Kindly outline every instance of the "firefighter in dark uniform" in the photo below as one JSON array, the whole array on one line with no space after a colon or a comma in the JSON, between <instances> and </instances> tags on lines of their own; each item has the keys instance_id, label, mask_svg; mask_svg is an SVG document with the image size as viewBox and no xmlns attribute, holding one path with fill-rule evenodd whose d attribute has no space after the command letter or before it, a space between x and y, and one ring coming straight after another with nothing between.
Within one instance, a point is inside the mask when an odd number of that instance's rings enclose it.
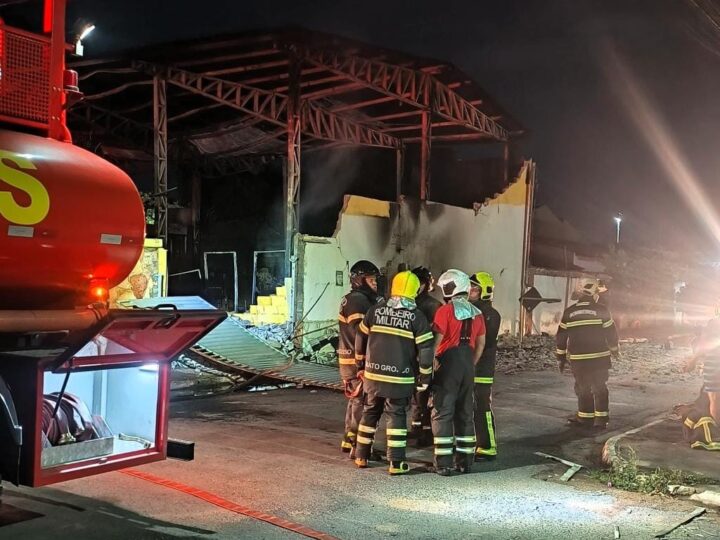
<instances>
[{"instance_id":1,"label":"firefighter in dark uniform","mask_svg":"<svg viewBox=\"0 0 720 540\"><path fill-rule=\"evenodd\" d=\"M365 392L365 403L362 418L358 427L356 465L360 468L366 468L380 416L385 413L387 417L387 456L390 463L389 474L396 475L407 473L410 468L405 461L407 440L407 414L411 396L415 390L426 391L432 376L433 336L429 323L414 302L420 285L418 278L409 270L396 275L392 282L391 297L370 309L360 325L355 344L357 366L364 380Z\"/></svg>"},{"instance_id":2,"label":"firefighter in dark uniform","mask_svg":"<svg viewBox=\"0 0 720 540\"><path fill-rule=\"evenodd\" d=\"M597 280L584 285L578 302L565 310L556 337L557 353L562 373L569 362L575 381L575 390L578 400L578 411L567 421L574 425L594 426L598 428L606 428L609 420L609 395L607 387L611 357L618 355L618 334L613 320L606 306L598 303L599 285Z\"/></svg>"},{"instance_id":3,"label":"firefighter in dark uniform","mask_svg":"<svg viewBox=\"0 0 720 540\"><path fill-rule=\"evenodd\" d=\"M491 405L497 352L497 340L501 323L501 317L498 311L492 306L495 284L491 275L486 272L478 272L470 276L471 286L469 300L482 312L485 322L486 331L485 338L485 346L479 362L475 367L474 388L474 396L475 400L474 417L475 430L477 441L475 461L494 460L497 455L495 420Z\"/></svg>"},{"instance_id":4,"label":"firefighter in dark uniform","mask_svg":"<svg viewBox=\"0 0 720 540\"><path fill-rule=\"evenodd\" d=\"M434 439L434 452L435 472L443 476L450 476L454 462L455 470L461 473L470 473L474 459L476 443L473 418L473 404L474 366L478 364L485 343L485 326L482 314L467 298L470 287L469 277L461 271L452 269L444 273L438 281L447 302L436 313L432 329L436 333L435 346L436 361L432 387L433 408L431 417Z\"/></svg>"},{"instance_id":5,"label":"firefighter in dark uniform","mask_svg":"<svg viewBox=\"0 0 720 540\"><path fill-rule=\"evenodd\" d=\"M429 403L430 392L423 391L413 394L411 406L411 423L412 429L410 437L414 439L417 447L426 447L432 445L432 437L431 414ZM419 278L420 288L416 301L417 307L425 316L430 323L434 320L435 314L443 304L430 294L434 289L435 280L429 269L421 266L411 271Z\"/></svg>"},{"instance_id":6,"label":"firefighter in dark uniform","mask_svg":"<svg viewBox=\"0 0 720 540\"><path fill-rule=\"evenodd\" d=\"M363 405L363 383L357 376L355 352L355 341L358 328L368 310L378 302L377 287L377 278L380 273L378 268L369 261L361 260L354 264L350 270L351 291L342 298L339 314L339 333L338 356L340 375L344 385L345 395L348 400L345 418L345 432L341 444L341 450L346 453L350 453L350 457L354 460L354 451L356 443L357 429L362 413Z\"/></svg>"}]
</instances>

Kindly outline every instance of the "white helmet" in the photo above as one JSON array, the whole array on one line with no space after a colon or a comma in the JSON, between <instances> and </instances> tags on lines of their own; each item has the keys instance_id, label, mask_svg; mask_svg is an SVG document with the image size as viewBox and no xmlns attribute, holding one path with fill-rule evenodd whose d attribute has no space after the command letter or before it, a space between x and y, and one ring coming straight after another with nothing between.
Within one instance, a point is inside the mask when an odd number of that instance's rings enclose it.
<instances>
[{"instance_id":1,"label":"white helmet","mask_svg":"<svg viewBox=\"0 0 720 540\"><path fill-rule=\"evenodd\" d=\"M465 294L469 293L470 287L470 280L468 275L461 271L456 269L450 269L443 273L438 280L438 284L442 290L444 297L448 298L465 293Z\"/></svg>"}]
</instances>

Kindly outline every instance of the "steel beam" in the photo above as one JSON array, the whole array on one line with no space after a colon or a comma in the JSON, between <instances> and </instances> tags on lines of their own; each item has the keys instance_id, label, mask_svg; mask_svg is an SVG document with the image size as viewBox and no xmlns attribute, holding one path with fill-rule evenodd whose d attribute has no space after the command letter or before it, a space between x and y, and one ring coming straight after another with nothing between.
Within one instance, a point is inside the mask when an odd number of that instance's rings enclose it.
<instances>
[{"instance_id":1,"label":"steel beam","mask_svg":"<svg viewBox=\"0 0 720 540\"><path fill-rule=\"evenodd\" d=\"M420 170L420 201L426 201L429 193L430 179L430 158L432 134L432 114L430 110L423 110L422 115L421 132Z\"/></svg>"},{"instance_id":2,"label":"steel beam","mask_svg":"<svg viewBox=\"0 0 720 540\"><path fill-rule=\"evenodd\" d=\"M402 195L402 186L404 175L404 157L405 151L404 144L396 150L396 202L401 205Z\"/></svg>"},{"instance_id":3,"label":"steel beam","mask_svg":"<svg viewBox=\"0 0 720 540\"><path fill-rule=\"evenodd\" d=\"M166 80L156 73L153 78L153 122L154 144L154 181L156 210L157 214L156 218L157 236L163 240L164 246L168 247L168 202L167 198L168 184L168 169L167 165L168 147Z\"/></svg>"},{"instance_id":4,"label":"steel beam","mask_svg":"<svg viewBox=\"0 0 720 540\"><path fill-rule=\"evenodd\" d=\"M100 130L105 134L116 136L129 142L133 145L145 148L149 147L149 137L153 130L153 126L139 122L93 104L82 102L68 110L68 119L73 123L82 121L90 126L92 130Z\"/></svg>"},{"instance_id":5,"label":"steel beam","mask_svg":"<svg viewBox=\"0 0 720 540\"><path fill-rule=\"evenodd\" d=\"M501 141L508 140L509 132L475 107L472 103L456 93L448 86L429 74L421 71L372 59L365 59L329 51L299 47L304 61L318 67L323 67L332 72L345 75L349 79L366 87L413 106L425 109L429 97L432 93L431 107L436 114L459 125Z\"/></svg>"},{"instance_id":6,"label":"steel beam","mask_svg":"<svg viewBox=\"0 0 720 540\"><path fill-rule=\"evenodd\" d=\"M294 237L299 230L299 201L301 174L301 127L300 78L300 62L291 54L289 69L289 90L287 106L287 148L285 172L286 205L285 210L285 277L292 277L292 261Z\"/></svg>"},{"instance_id":7,"label":"steel beam","mask_svg":"<svg viewBox=\"0 0 720 540\"><path fill-rule=\"evenodd\" d=\"M167 82L191 92L257 117L280 126L286 126L288 117L288 95L250 87L244 84L206 76L171 67L165 69ZM400 144L398 139L349 118L338 115L317 104L309 104L300 107L300 128L305 134L318 139L341 142L350 144L389 148L395 148ZM136 61L135 66L142 71L150 71L157 69L151 64Z\"/></svg>"}]
</instances>

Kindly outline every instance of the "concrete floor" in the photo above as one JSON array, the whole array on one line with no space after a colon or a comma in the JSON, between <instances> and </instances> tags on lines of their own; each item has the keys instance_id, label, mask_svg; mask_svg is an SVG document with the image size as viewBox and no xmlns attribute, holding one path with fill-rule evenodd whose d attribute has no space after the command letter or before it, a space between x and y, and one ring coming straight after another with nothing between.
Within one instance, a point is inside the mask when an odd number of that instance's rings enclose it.
<instances>
[{"instance_id":1,"label":"concrete floor","mask_svg":"<svg viewBox=\"0 0 720 540\"><path fill-rule=\"evenodd\" d=\"M564 419L574 408L571 377L553 373L527 373L499 378L495 396L500 456L491 466L478 466L475 474L446 478L422 472L431 452L414 450L409 455L415 469L410 476L389 478L382 464L360 472L338 450L344 405L343 396L332 392L294 389L262 393L245 393L173 404L170 436L196 441L196 460L189 463L171 461L145 466L139 469L212 492L227 499L302 524L343 539L405 538L570 539L613 539L616 524L623 538L652 538L653 534L678 520L694 507L689 503L624 493L606 488L580 474L567 485L556 482L564 467L533 455L538 450L592 466L597 461L602 442L613 433L639 426L679 401L688 400L697 392L697 382L645 385L631 378L612 379L612 431L590 438L565 427ZM4 503L43 516L0 528L0 538L43 539L268 538L302 538L297 534L224 510L192 497L117 472L36 490L5 488ZM714 511L669 538L720 537L720 524Z\"/></svg>"}]
</instances>

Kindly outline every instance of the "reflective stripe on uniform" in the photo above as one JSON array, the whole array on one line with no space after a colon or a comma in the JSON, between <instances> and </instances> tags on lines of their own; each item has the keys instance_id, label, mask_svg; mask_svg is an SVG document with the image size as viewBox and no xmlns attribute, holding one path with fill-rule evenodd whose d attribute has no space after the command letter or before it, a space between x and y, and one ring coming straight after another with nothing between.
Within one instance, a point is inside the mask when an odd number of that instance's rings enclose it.
<instances>
[{"instance_id":1,"label":"reflective stripe on uniform","mask_svg":"<svg viewBox=\"0 0 720 540\"><path fill-rule=\"evenodd\" d=\"M372 434L376 432L376 428L375 428L361 424L358 427L358 431L360 432Z\"/></svg>"},{"instance_id":2,"label":"reflective stripe on uniform","mask_svg":"<svg viewBox=\"0 0 720 540\"><path fill-rule=\"evenodd\" d=\"M556 354L561 355L566 355L567 353L567 349L556 349Z\"/></svg>"},{"instance_id":3,"label":"reflective stripe on uniform","mask_svg":"<svg viewBox=\"0 0 720 540\"><path fill-rule=\"evenodd\" d=\"M490 447L491 445L490 451L494 451L494 454L487 454L490 455L497 455L496 446L496 441L494 428L493 423L493 416L491 411L486 411L486 419L488 428L488 432L490 441Z\"/></svg>"},{"instance_id":4,"label":"reflective stripe on uniform","mask_svg":"<svg viewBox=\"0 0 720 540\"><path fill-rule=\"evenodd\" d=\"M596 416L594 417L607 417L609 416L609 412L607 411L595 411L594 415Z\"/></svg>"},{"instance_id":5,"label":"reflective stripe on uniform","mask_svg":"<svg viewBox=\"0 0 720 540\"><path fill-rule=\"evenodd\" d=\"M476 437L474 436L456 436L455 439L458 442L472 442L472 443L476 442Z\"/></svg>"},{"instance_id":6,"label":"reflective stripe on uniform","mask_svg":"<svg viewBox=\"0 0 720 540\"><path fill-rule=\"evenodd\" d=\"M601 358L606 357L610 355L610 350L600 352L583 354L569 354L568 357L569 360L581 360Z\"/></svg>"},{"instance_id":7,"label":"reflective stripe on uniform","mask_svg":"<svg viewBox=\"0 0 720 540\"><path fill-rule=\"evenodd\" d=\"M691 429L694 429L695 425L695 424L690 418L686 418L684 422L684 425Z\"/></svg>"},{"instance_id":8,"label":"reflective stripe on uniform","mask_svg":"<svg viewBox=\"0 0 720 540\"><path fill-rule=\"evenodd\" d=\"M386 443L388 447L395 448L402 448L407 446L407 441L405 440L387 440Z\"/></svg>"},{"instance_id":9,"label":"reflective stripe on uniform","mask_svg":"<svg viewBox=\"0 0 720 540\"><path fill-rule=\"evenodd\" d=\"M614 325L614 322L611 318L611 320L604 322L603 325L604 328L608 328Z\"/></svg>"},{"instance_id":10,"label":"reflective stripe on uniform","mask_svg":"<svg viewBox=\"0 0 720 540\"><path fill-rule=\"evenodd\" d=\"M698 448L700 447L707 450L720 450L720 443L718 442L703 443L703 442L698 441L693 443L692 442L691 448Z\"/></svg>"},{"instance_id":11,"label":"reflective stripe on uniform","mask_svg":"<svg viewBox=\"0 0 720 540\"><path fill-rule=\"evenodd\" d=\"M475 452L475 448L476 447L473 446L469 447L458 447L456 448L456 452L461 453L474 454Z\"/></svg>"},{"instance_id":12,"label":"reflective stripe on uniform","mask_svg":"<svg viewBox=\"0 0 720 540\"><path fill-rule=\"evenodd\" d=\"M433 370L432 366L427 368L420 367L419 370L420 374L427 375L428 375L432 374Z\"/></svg>"},{"instance_id":13,"label":"reflective stripe on uniform","mask_svg":"<svg viewBox=\"0 0 720 540\"><path fill-rule=\"evenodd\" d=\"M434 444L453 444L454 440L454 437L450 436L452 437L434 437Z\"/></svg>"},{"instance_id":14,"label":"reflective stripe on uniform","mask_svg":"<svg viewBox=\"0 0 720 540\"><path fill-rule=\"evenodd\" d=\"M434 336L432 332L427 333L419 336L415 338L416 345L417 344L421 344L427 341L432 340Z\"/></svg>"},{"instance_id":15,"label":"reflective stripe on uniform","mask_svg":"<svg viewBox=\"0 0 720 540\"><path fill-rule=\"evenodd\" d=\"M564 328L570 328L584 326L603 325L602 319L590 319L586 320L583 320L564 323Z\"/></svg>"},{"instance_id":16,"label":"reflective stripe on uniform","mask_svg":"<svg viewBox=\"0 0 720 540\"><path fill-rule=\"evenodd\" d=\"M437 448L437 446L434 450L434 454L437 455L452 455L453 453L453 449L451 448Z\"/></svg>"},{"instance_id":17,"label":"reflective stripe on uniform","mask_svg":"<svg viewBox=\"0 0 720 540\"><path fill-rule=\"evenodd\" d=\"M354 358L340 358L339 360L339 364L342 365L355 365L356 361Z\"/></svg>"},{"instance_id":18,"label":"reflective stripe on uniform","mask_svg":"<svg viewBox=\"0 0 720 540\"><path fill-rule=\"evenodd\" d=\"M415 377L402 377L378 374L366 371L365 372L365 379L371 380L379 382L384 382L396 384L415 384Z\"/></svg>"},{"instance_id":19,"label":"reflective stripe on uniform","mask_svg":"<svg viewBox=\"0 0 720 540\"><path fill-rule=\"evenodd\" d=\"M483 384L493 384L495 378L491 377L474 377L474 383Z\"/></svg>"},{"instance_id":20,"label":"reflective stripe on uniform","mask_svg":"<svg viewBox=\"0 0 720 540\"><path fill-rule=\"evenodd\" d=\"M407 429L399 428L387 428L386 431L387 435L392 435L403 436L407 435Z\"/></svg>"},{"instance_id":21,"label":"reflective stripe on uniform","mask_svg":"<svg viewBox=\"0 0 720 540\"><path fill-rule=\"evenodd\" d=\"M363 320L359 325L359 330L363 333L367 335L369 334L369 330Z\"/></svg>"},{"instance_id":22,"label":"reflective stripe on uniform","mask_svg":"<svg viewBox=\"0 0 720 540\"><path fill-rule=\"evenodd\" d=\"M356 439L358 443L365 444L369 445L373 443L373 438L363 437L365 436L359 435L358 434L357 439Z\"/></svg>"},{"instance_id":23,"label":"reflective stripe on uniform","mask_svg":"<svg viewBox=\"0 0 720 540\"><path fill-rule=\"evenodd\" d=\"M373 325L369 332L376 333L380 333L413 339L414 339L414 334L410 331L402 330L388 327Z\"/></svg>"},{"instance_id":24,"label":"reflective stripe on uniform","mask_svg":"<svg viewBox=\"0 0 720 540\"><path fill-rule=\"evenodd\" d=\"M577 416L580 418L588 418L593 419L595 416L594 411L593 413L577 412Z\"/></svg>"},{"instance_id":25,"label":"reflective stripe on uniform","mask_svg":"<svg viewBox=\"0 0 720 540\"><path fill-rule=\"evenodd\" d=\"M352 322L356 320L361 320L365 317L362 313L356 313L346 317L345 322L348 323Z\"/></svg>"},{"instance_id":26,"label":"reflective stripe on uniform","mask_svg":"<svg viewBox=\"0 0 720 540\"><path fill-rule=\"evenodd\" d=\"M477 448L476 450L476 454L480 455L495 456L497 455L497 449L495 448L485 449L481 448Z\"/></svg>"}]
</instances>

